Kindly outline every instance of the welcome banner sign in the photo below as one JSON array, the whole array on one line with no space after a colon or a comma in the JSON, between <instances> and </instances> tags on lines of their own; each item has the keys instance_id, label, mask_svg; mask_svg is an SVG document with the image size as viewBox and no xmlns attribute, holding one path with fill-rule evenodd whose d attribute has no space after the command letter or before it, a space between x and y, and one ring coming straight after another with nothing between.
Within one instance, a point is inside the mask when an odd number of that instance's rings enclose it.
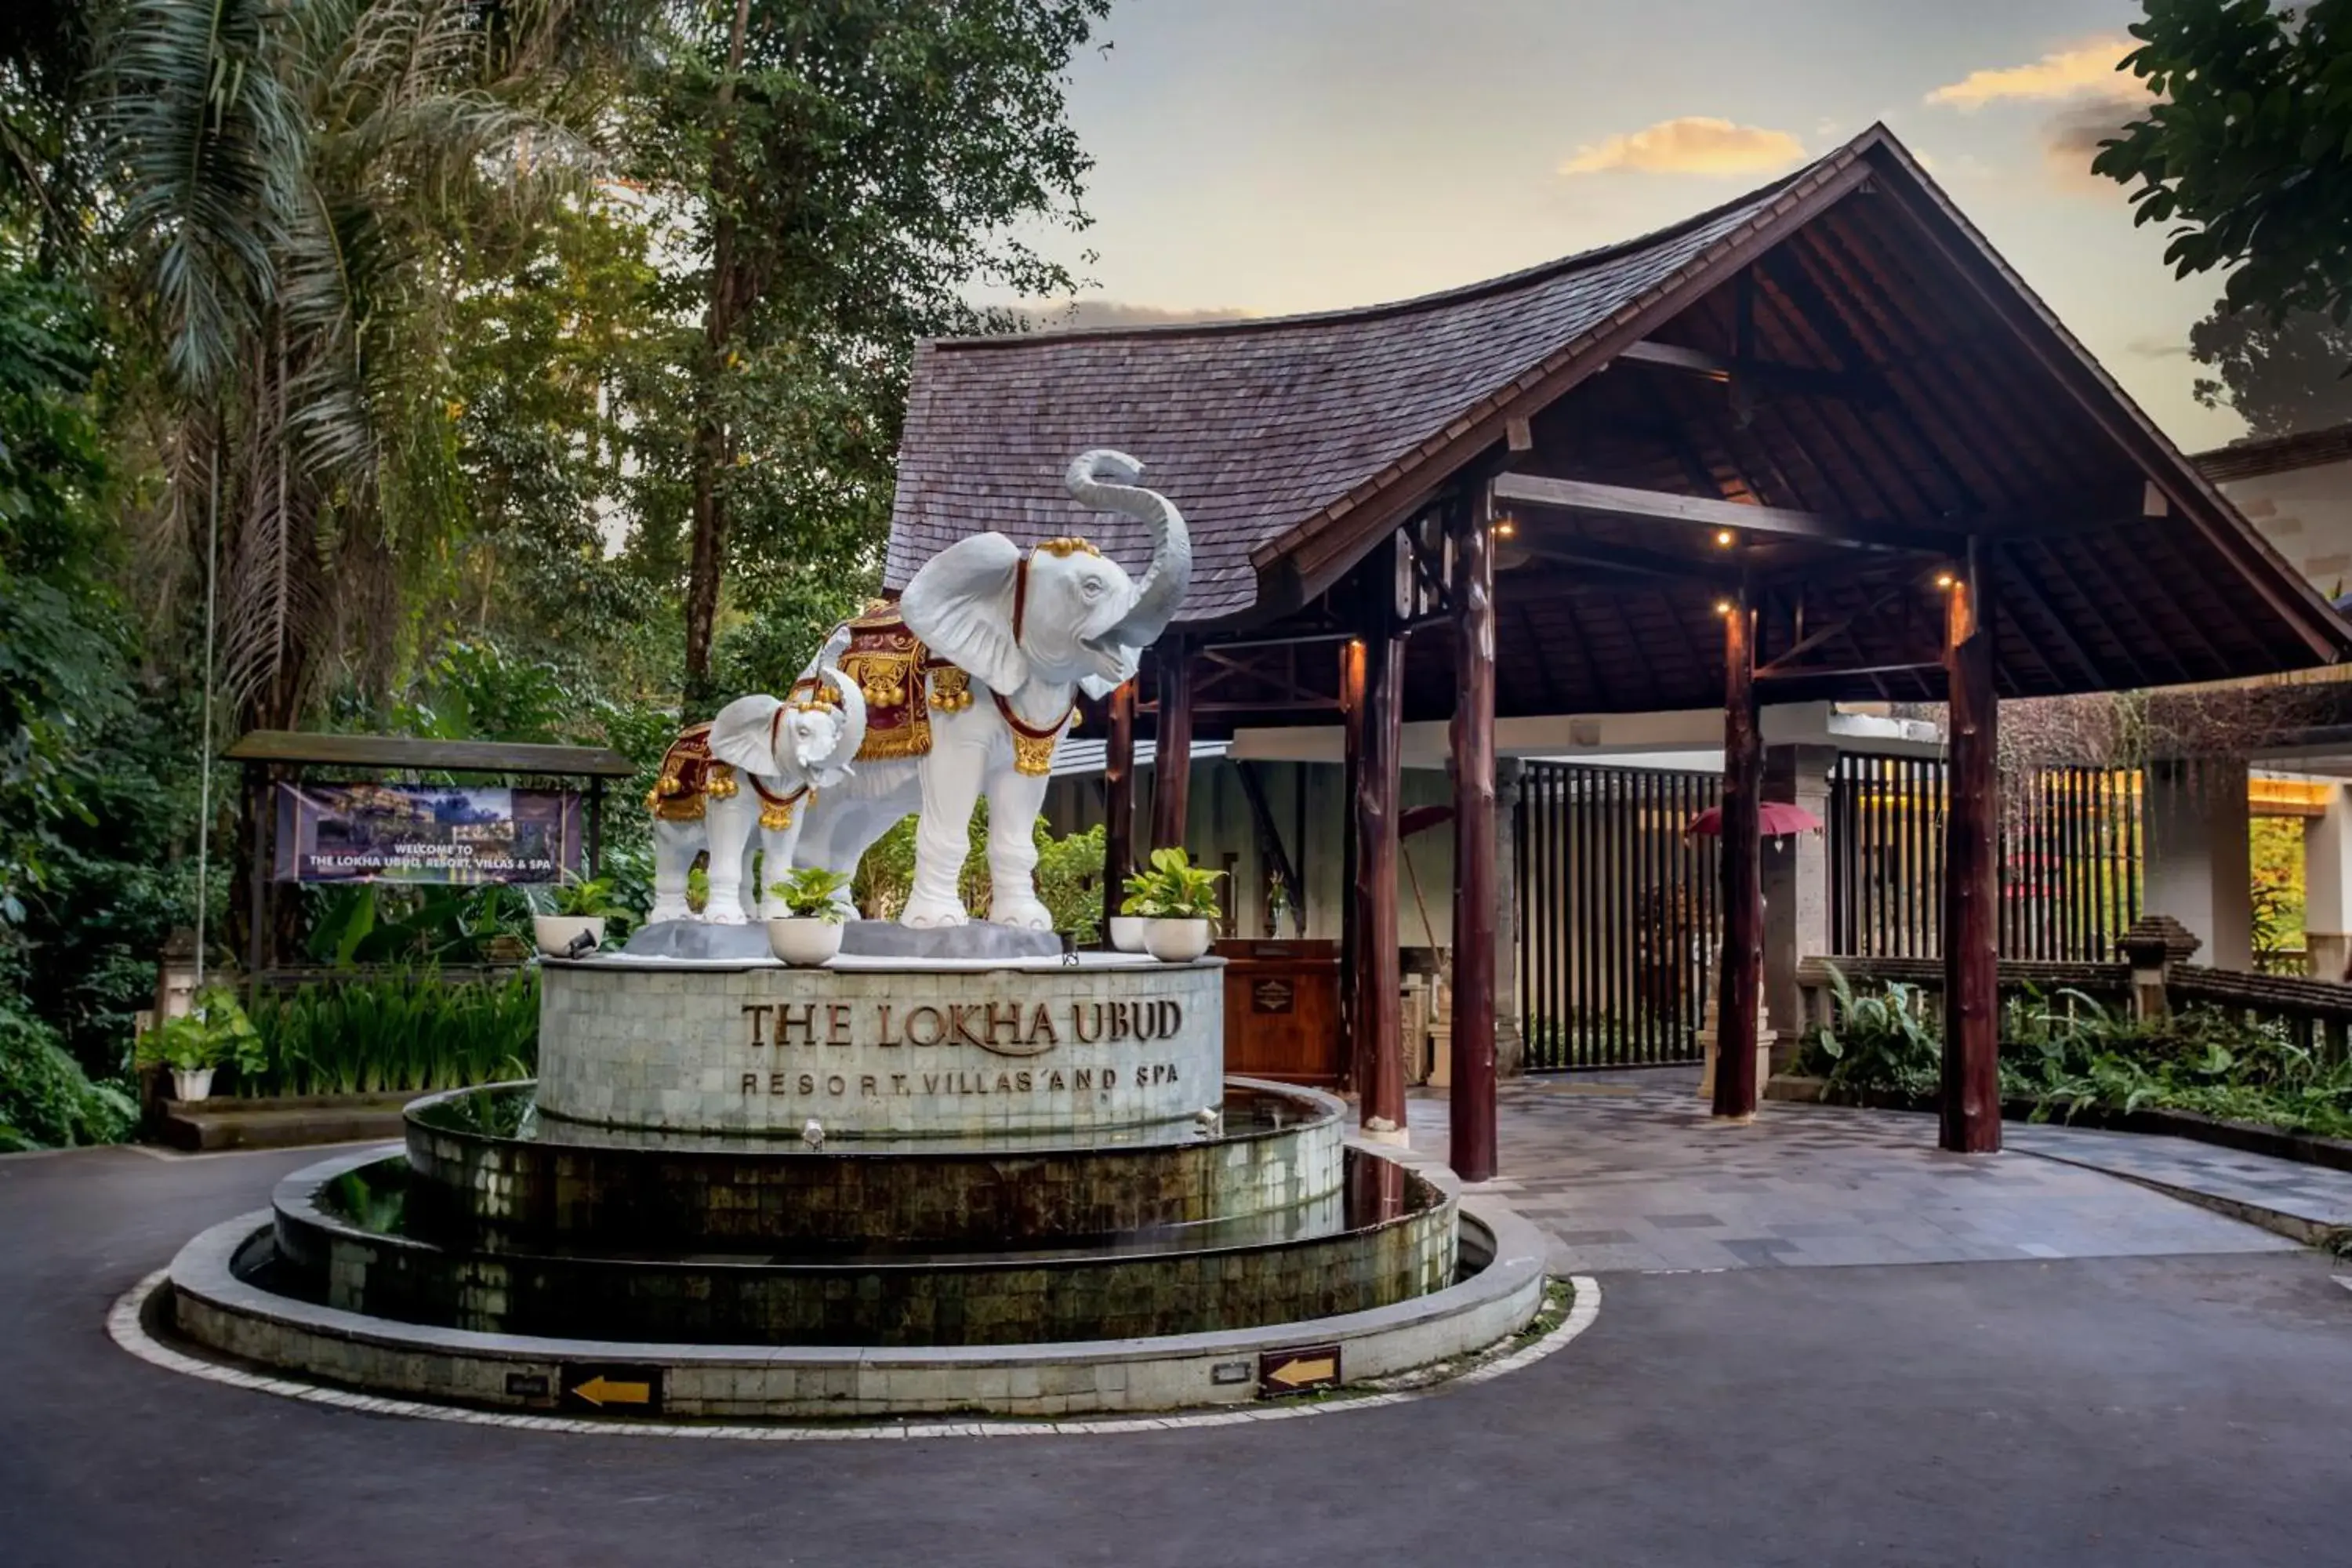
<instances>
[{"instance_id":1,"label":"welcome banner sign","mask_svg":"<svg viewBox=\"0 0 2352 1568\"><path fill-rule=\"evenodd\" d=\"M278 785L275 876L280 881L470 884L551 883L579 869L582 857L580 797L571 791L370 784L322 784L281 783Z\"/></svg>"}]
</instances>

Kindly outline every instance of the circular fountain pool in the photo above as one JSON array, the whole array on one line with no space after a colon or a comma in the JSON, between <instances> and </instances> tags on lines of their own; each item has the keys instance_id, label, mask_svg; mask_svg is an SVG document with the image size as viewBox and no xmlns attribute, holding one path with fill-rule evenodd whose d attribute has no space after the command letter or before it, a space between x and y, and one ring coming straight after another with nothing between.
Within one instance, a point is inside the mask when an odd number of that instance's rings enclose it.
<instances>
[{"instance_id":1,"label":"circular fountain pool","mask_svg":"<svg viewBox=\"0 0 2352 1568\"><path fill-rule=\"evenodd\" d=\"M427 1097L407 1110L404 1146L343 1155L288 1177L269 1209L197 1237L173 1268L173 1315L181 1333L215 1350L359 1387L523 1408L563 1406L585 1366L626 1365L669 1415L780 1415L979 1408L1024 1412L1150 1408L1257 1395L1261 1353L1328 1345L1334 1380L1370 1376L1476 1347L1517 1329L1541 1300L1540 1250L1506 1217L1462 1214L1451 1185L1375 1149L1345 1145L1343 1102L1310 1090L1234 1079L1205 1095L1201 1064L1221 1055L1221 1014L1200 1000L1217 965L861 963L844 972L604 962L546 966L541 1080ZM917 1050L928 1052L894 1117L887 1089L842 1093L833 1120L794 1138L772 1101L882 1074ZM903 1032L908 1004L936 1010L937 1037L915 1046ZM782 1018L810 1068L777 1068ZM1170 1062L1185 1094L1154 1094ZM863 1049L877 1066L827 1073ZM616 1092L583 1093L601 1074Z\"/></svg>"}]
</instances>

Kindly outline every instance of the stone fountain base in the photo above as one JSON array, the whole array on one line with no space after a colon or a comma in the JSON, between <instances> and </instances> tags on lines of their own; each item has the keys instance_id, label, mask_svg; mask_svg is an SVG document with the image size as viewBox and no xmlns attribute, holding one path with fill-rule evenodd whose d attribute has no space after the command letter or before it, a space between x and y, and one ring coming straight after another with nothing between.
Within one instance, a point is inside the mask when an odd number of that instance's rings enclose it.
<instances>
[{"instance_id":1,"label":"stone fountain base","mask_svg":"<svg viewBox=\"0 0 2352 1568\"><path fill-rule=\"evenodd\" d=\"M544 964L539 1081L425 1098L406 1109L404 1146L344 1155L287 1178L268 1213L214 1228L184 1248L153 1311L179 1336L214 1352L362 1390L519 1409L597 1414L616 1386L626 1415L739 1418L956 1411L1052 1414L1171 1408L1363 1380L1477 1349L1519 1328L1541 1306L1543 1247L1522 1221L1461 1203L1452 1183L1382 1151L1343 1143L1345 1104L1310 1089L1223 1078L1223 966L1094 954L991 960L847 958L813 971L764 960L620 955Z\"/></svg>"},{"instance_id":2,"label":"stone fountain base","mask_svg":"<svg viewBox=\"0 0 2352 1568\"><path fill-rule=\"evenodd\" d=\"M1435 1292L1375 1310L1265 1326L1153 1338L962 1347L690 1345L618 1342L478 1332L397 1322L293 1300L260 1288L240 1275L239 1259L269 1244L272 1216L263 1212L215 1226L186 1245L144 1310L152 1331L274 1373L361 1392L520 1413L689 1420L796 1420L967 1413L1022 1416L1108 1415L1243 1405L1298 1391L1283 1370L1326 1363L1337 1385L1357 1384L1471 1354L1507 1339L1530 1322L1545 1300L1544 1242L1530 1222L1474 1196L1460 1206L1461 1278ZM600 1380L628 1394L619 1400L592 1398Z\"/></svg>"}]
</instances>

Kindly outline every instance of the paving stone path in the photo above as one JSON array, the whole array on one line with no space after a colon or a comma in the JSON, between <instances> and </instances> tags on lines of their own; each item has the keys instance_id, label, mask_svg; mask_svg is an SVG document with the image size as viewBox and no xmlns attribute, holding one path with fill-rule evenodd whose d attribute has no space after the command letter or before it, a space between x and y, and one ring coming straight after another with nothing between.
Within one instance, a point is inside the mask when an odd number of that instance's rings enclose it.
<instances>
[{"instance_id":1,"label":"paving stone path","mask_svg":"<svg viewBox=\"0 0 2352 1568\"><path fill-rule=\"evenodd\" d=\"M2317 1233L2352 1226L2352 1173L2226 1149L2183 1138L2042 1125L2011 1126L2004 1131L2009 1147L2086 1168L2282 1215Z\"/></svg>"},{"instance_id":2,"label":"paving stone path","mask_svg":"<svg viewBox=\"0 0 2352 1568\"><path fill-rule=\"evenodd\" d=\"M2005 1127L2008 1150L1993 1156L1958 1156L1937 1150L1932 1116L1770 1101L1748 1127L1716 1121L1696 1097L1695 1071L1653 1068L1637 1073L1521 1079L1505 1086L1499 1122L1500 1191L1553 1236L1552 1270L1586 1273L2290 1251L2294 1241L2110 1175L2106 1170L2182 1187L2219 1186L2340 1211L2352 1209L2352 1176L2189 1142L2052 1127ZM1412 1100L1409 1116L1415 1146L1443 1155L1447 1106L1434 1097Z\"/></svg>"}]
</instances>

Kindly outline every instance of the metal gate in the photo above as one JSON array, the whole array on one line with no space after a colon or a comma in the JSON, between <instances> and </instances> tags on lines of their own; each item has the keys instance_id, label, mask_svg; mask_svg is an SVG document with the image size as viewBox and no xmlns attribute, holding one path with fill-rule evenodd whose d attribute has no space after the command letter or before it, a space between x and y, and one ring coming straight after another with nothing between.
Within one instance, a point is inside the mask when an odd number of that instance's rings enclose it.
<instances>
[{"instance_id":1,"label":"metal gate","mask_svg":"<svg viewBox=\"0 0 2352 1568\"><path fill-rule=\"evenodd\" d=\"M1530 762L1523 773L1516 825L1519 992L1529 1071L1692 1062L1719 942L1717 839L1685 833L1691 816L1718 803L1720 779L1706 773Z\"/></svg>"},{"instance_id":2,"label":"metal gate","mask_svg":"<svg viewBox=\"0 0 2352 1568\"><path fill-rule=\"evenodd\" d=\"M2113 959L2112 942L2138 913L2141 886L2140 780L2137 771L2051 766L2004 780L2000 805L1999 945L2002 957L2101 963ZM1940 918L1944 868L1945 764L1938 759L1848 754L1841 757L1831 786L1829 836L1832 943L1836 953L1877 957L1934 957L1941 954Z\"/></svg>"}]
</instances>

